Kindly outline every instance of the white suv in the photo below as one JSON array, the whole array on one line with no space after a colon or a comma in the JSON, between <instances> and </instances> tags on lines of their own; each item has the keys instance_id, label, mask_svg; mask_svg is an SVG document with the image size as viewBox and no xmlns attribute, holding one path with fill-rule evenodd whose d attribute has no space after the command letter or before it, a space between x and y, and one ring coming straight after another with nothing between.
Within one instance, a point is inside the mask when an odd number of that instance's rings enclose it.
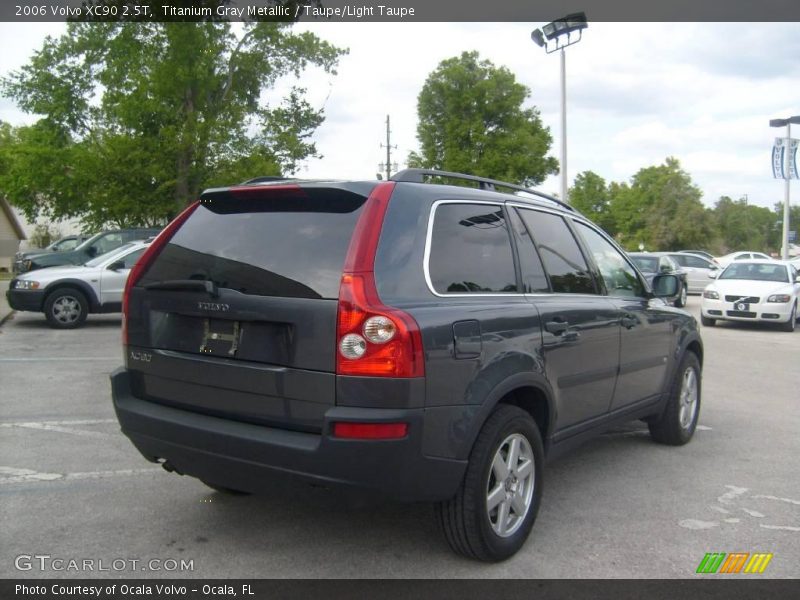
<instances>
[{"instance_id":1,"label":"white suv","mask_svg":"<svg viewBox=\"0 0 800 600\"><path fill-rule=\"evenodd\" d=\"M80 266L68 265L45 268L22 274L11 281L7 296L10 305L13 309L23 311L43 312L51 326L58 328L76 328L84 323L89 313L107 313L120 312L123 291L131 268L149 245L149 240L127 243Z\"/></svg>"}]
</instances>

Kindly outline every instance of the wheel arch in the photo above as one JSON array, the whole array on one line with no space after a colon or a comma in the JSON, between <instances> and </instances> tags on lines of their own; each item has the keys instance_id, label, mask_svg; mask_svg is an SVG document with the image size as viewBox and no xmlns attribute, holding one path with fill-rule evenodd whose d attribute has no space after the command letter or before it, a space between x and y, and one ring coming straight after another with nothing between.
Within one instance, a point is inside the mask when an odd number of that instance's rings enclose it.
<instances>
[{"instance_id":1,"label":"wheel arch","mask_svg":"<svg viewBox=\"0 0 800 600\"><path fill-rule=\"evenodd\" d=\"M99 301L93 288L87 282L77 279L62 279L49 284L45 289L43 304L46 303L47 299L53 292L66 288L73 288L83 293L86 298L89 305L90 312L96 312L99 307Z\"/></svg>"},{"instance_id":2,"label":"wheel arch","mask_svg":"<svg viewBox=\"0 0 800 600\"><path fill-rule=\"evenodd\" d=\"M487 396L483 404L473 420L464 449L460 454L464 456L468 456L482 428L497 406L502 404L513 405L523 410L531 416L540 432L546 454L549 447L549 438L553 431L556 417L556 412L551 387L544 377L535 373L517 373L500 382Z\"/></svg>"}]
</instances>

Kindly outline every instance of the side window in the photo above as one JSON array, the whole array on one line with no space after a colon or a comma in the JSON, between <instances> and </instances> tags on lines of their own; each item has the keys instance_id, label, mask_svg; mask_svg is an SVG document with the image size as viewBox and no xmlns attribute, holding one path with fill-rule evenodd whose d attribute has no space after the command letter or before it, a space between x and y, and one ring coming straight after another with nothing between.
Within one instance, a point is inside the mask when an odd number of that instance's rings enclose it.
<instances>
[{"instance_id":1,"label":"side window","mask_svg":"<svg viewBox=\"0 0 800 600\"><path fill-rule=\"evenodd\" d=\"M124 242L120 233L113 233L101 237L92 245L96 249L95 256L99 256L108 252L120 246Z\"/></svg>"},{"instance_id":2,"label":"side window","mask_svg":"<svg viewBox=\"0 0 800 600\"><path fill-rule=\"evenodd\" d=\"M683 257L685 261L682 265L694 268L704 268L706 269L711 268L711 262L699 257L690 256L686 255L688 256Z\"/></svg>"},{"instance_id":3,"label":"side window","mask_svg":"<svg viewBox=\"0 0 800 600\"><path fill-rule=\"evenodd\" d=\"M124 261L124 269L131 269L142 255L146 248L142 248L125 256Z\"/></svg>"},{"instance_id":4,"label":"side window","mask_svg":"<svg viewBox=\"0 0 800 600\"><path fill-rule=\"evenodd\" d=\"M697 266L691 264L690 259L693 258L686 255L679 255L677 254L672 256L673 260L680 266Z\"/></svg>"},{"instance_id":5,"label":"side window","mask_svg":"<svg viewBox=\"0 0 800 600\"><path fill-rule=\"evenodd\" d=\"M560 293L572 293L593 294L597 293L586 262L575 239L563 218L555 214L520 208L519 213L534 241L549 276L553 292Z\"/></svg>"},{"instance_id":6,"label":"side window","mask_svg":"<svg viewBox=\"0 0 800 600\"><path fill-rule=\"evenodd\" d=\"M59 242L56 246L56 251L68 251L72 250L76 247L78 243L78 239L70 239L68 240L64 240L63 242Z\"/></svg>"},{"instance_id":7,"label":"side window","mask_svg":"<svg viewBox=\"0 0 800 600\"><path fill-rule=\"evenodd\" d=\"M743 260L747 260L751 258L751 255L747 253L745 253L734 258L734 260L738 261Z\"/></svg>"},{"instance_id":8,"label":"side window","mask_svg":"<svg viewBox=\"0 0 800 600\"><path fill-rule=\"evenodd\" d=\"M629 296L640 297L644 296L644 288L635 270L618 250L597 232L583 223L577 222L576 225L595 261L605 284L608 294L614 296Z\"/></svg>"},{"instance_id":9,"label":"side window","mask_svg":"<svg viewBox=\"0 0 800 600\"><path fill-rule=\"evenodd\" d=\"M518 250L522 278L523 292L528 293L536 293L549 292L550 288L543 265L530 234L515 210L510 208L510 219Z\"/></svg>"},{"instance_id":10,"label":"side window","mask_svg":"<svg viewBox=\"0 0 800 600\"><path fill-rule=\"evenodd\" d=\"M510 239L502 206L485 204L440 204L436 209L432 228L429 261L429 274L433 288L438 293L492 293L517 292L516 277Z\"/></svg>"}]
</instances>

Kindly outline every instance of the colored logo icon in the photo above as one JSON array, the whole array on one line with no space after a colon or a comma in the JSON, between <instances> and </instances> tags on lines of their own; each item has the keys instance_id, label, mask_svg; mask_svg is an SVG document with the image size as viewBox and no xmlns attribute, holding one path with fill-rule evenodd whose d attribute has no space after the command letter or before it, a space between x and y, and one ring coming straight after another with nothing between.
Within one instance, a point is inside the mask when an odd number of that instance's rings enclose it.
<instances>
[{"instance_id":1,"label":"colored logo icon","mask_svg":"<svg viewBox=\"0 0 800 600\"><path fill-rule=\"evenodd\" d=\"M706 553L697 568L696 573L705 574L731 574L746 573L750 574L763 573L773 557L773 553Z\"/></svg>"}]
</instances>

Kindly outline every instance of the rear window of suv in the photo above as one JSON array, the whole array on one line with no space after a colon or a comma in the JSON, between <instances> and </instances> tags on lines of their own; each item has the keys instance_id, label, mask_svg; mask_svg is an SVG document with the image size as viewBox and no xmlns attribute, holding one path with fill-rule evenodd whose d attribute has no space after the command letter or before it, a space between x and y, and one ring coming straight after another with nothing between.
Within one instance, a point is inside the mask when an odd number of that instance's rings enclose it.
<instances>
[{"instance_id":1,"label":"rear window of suv","mask_svg":"<svg viewBox=\"0 0 800 600\"><path fill-rule=\"evenodd\" d=\"M354 228L366 198L358 194L342 190L312 190L288 198L277 194L271 199L267 192L253 199L221 199L201 204L173 237L141 279L139 285L172 280L211 280L219 287L251 295L321 299L334 299L338 297L344 262Z\"/></svg>"}]
</instances>

